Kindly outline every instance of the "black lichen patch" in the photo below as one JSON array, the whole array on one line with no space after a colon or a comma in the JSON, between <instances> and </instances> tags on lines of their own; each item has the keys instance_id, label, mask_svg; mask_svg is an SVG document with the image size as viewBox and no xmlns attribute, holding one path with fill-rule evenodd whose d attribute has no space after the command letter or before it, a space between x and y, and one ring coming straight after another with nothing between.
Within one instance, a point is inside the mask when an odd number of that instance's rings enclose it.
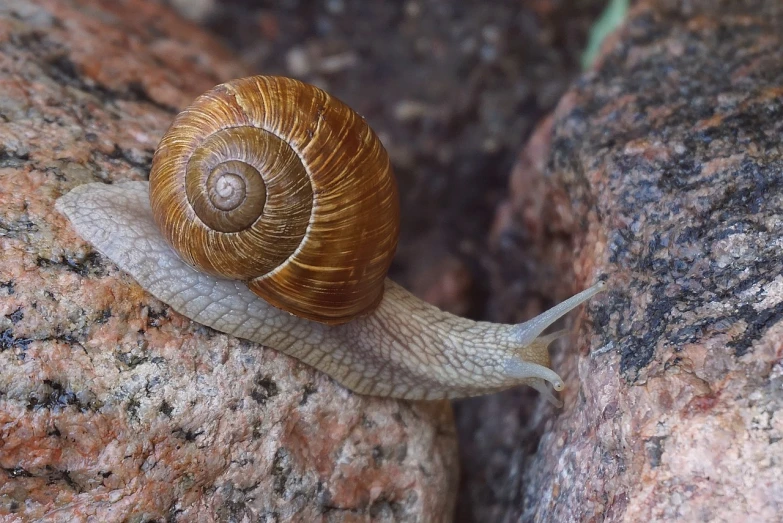
<instances>
[{"instance_id":1,"label":"black lichen patch","mask_svg":"<svg viewBox=\"0 0 783 523\"><path fill-rule=\"evenodd\" d=\"M783 320L783 301L775 306L758 312L752 305L743 305L735 317L738 320L744 320L747 326L743 333L737 338L730 341L727 345L734 349L735 355L739 357L747 353L752 344L763 336L763 335L770 327Z\"/></svg>"},{"instance_id":2,"label":"black lichen patch","mask_svg":"<svg viewBox=\"0 0 783 523\"><path fill-rule=\"evenodd\" d=\"M143 159L132 160L136 155L124 151L116 145L114 150L108 154L96 149L92 150L90 158L88 162L92 170L97 172L112 171L119 169L129 170L134 169L139 175L148 176L150 165ZM149 164L152 163L150 158Z\"/></svg>"},{"instance_id":3,"label":"black lichen patch","mask_svg":"<svg viewBox=\"0 0 783 523\"><path fill-rule=\"evenodd\" d=\"M90 251L87 255L82 258L73 259L71 258L65 258L63 261L64 265L70 270L82 276L86 276L101 277L106 275L106 270L104 266L102 256L96 251Z\"/></svg>"},{"instance_id":4,"label":"black lichen patch","mask_svg":"<svg viewBox=\"0 0 783 523\"><path fill-rule=\"evenodd\" d=\"M46 342L55 342L78 346L80 342L85 336L83 332L66 331L64 325L56 324L52 326L53 332L39 334L40 337L34 338L21 337L15 334L13 328L8 328L0 333L0 352L14 348L22 350L20 356L24 358L24 352L33 341ZM22 320L24 316L20 309L6 316L15 325ZM37 305L34 301L31 306L34 310ZM82 331L87 329L86 325L82 327Z\"/></svg>"},{"instance_id":5,"label":"black lichen patch","mask_svg":"<svg viewBox=\"0 0 783 523\"><path fill-rule=\"evenodd\" d=\"M184 511L184 509L180 508L178 503L173 503L169 508L167 512L166 523L176 523L181 521L180 516Z\"/></svg>"},{"instance_id":6,"label":"black lichen patch","mask_svg":"<svg viewBox=\"0 0 783 523\"><path fill-rule=\"evenodd\" d=\"M12 468L2 468L7 473L8 477L12 478L27 477L33 477L33 475L22 467L17 466Z\"/></svg>"},{"instance_id":7,"label":"black lichen patch","mask_svg":"<svg viewBox=\"0 0 783 523\"><path fill-rule=\"evenodd\" d=\"M225 501L217 510L217 516L220 521L258 521L254 512L248 504L254 499L250 493L259 486L256 484L245 488L241 488L229 482L219 487L220 497Z\"/></svg>"},{"instance_id":8,"label":"black lichen patch","mask_svg":"<svg viewBox=\"0 0 783 523\"><path fill-rule=\"evenodd\" d=\"M164 399L158 409L160 413L170 418L172 413L173 413L174 408L165 400Z\"/></svg>"},{"instance_id":9,"label":"black lichen patch","mask_svg":"<svg viewBox=\"0 0 783 523\"><path fill-rule=\"evenodd\" d=\"M8 149L1 144L0 145L0 168L19 168L24 166L30 159L28 151L24 150L21 151Z\"/></svg>"},{"instance_id":10,"label":"black lichen patch","mask_svg":"<svg viewBox=\"0 0 783 523\"><path fill-rule=\"evenodd\" d=\"M90 251L86 256L72 258L67 256L60 259L52 259L41 257L36 258L36 265L41 268L61 268L77 274L83 277L91 276L96 278L103 277L107 274L106 266L103 264L101 255L96 251Z\"/></svg>"},{"instance_id":11,"label":"black lichen patch","mask_svg":"<svg viewBox=\"0 0 783 523\"><path fill-rule=\"evenodd\" d=\"M304 387L302 398L299 403L300 407L301 406L305 405L308 401L311 395L315 394L318 390L317 386L313 383L307 383Z\"/></svg>"},{"instance_id":12,"label":"black lichen patch","mask_svg":"<svg viewBox=\"0 0 783 523\"><path fill-rule=\"evenodd\" d=\"M252 423L252 432L251 437L254 442L264 437L266 433L262 429L264 424L259 420L257 420Z\"/></svg>"},{"instance_id":13,"label":"black lichen patch","mask_svg":"<svg viewBox=\"0 0 783 523\"><path fill-rule=\"evenodd\" d=\"M69 331L62 325L58 325L55 327L55 331L53 335L42 338L41 341L54 341L70 345L78 346L82 340L86 339L86 333L88 329L88 325L86 323L75 330Z\"/></svg>"},{"instance_id":14,"label":"black lichen patch","mask_svg":"<svg viewBox=\"0 0 783 523\"><path fill-rule=\"evenodd\" d=\"M210 340L214 338L219 336L223 336L224 334L216 330L201 324L193 322L192 324L193 332L197 335L206 339L206 340Z\"/></svg>"},{"instance_id":15,"label":"black lichen patch","mask_svg":"<svg viewBox=\"0 0 783 523\"><path fill-rule=\"evenodd\" d=\"M136 422L140 421L138 413L141 403L134 396L128 399L125 409L128 414L129 419Z\"/></svg>"},{"instance_id":16,"label":"black lichen patch","mask_svg":"<svg viewBox=\"0 0 783 523\"><path fill-rule=\"evenodd\" d=\"M147 326L150 328L158 328L169 319L168 308L164 306L159 310L153 308L149 306L147 308Z\"/></svg>"},{"instance_id":17,"label":"black lichen patch","mask_svg":"<svg viewBox=\"0 0 783 523\"><path fill-rule=\"evenodd\" d=\"M269 376L262 376L258 375L254 382L255 386L250 393L251 397L259 404L265 404L268 399L277 395L278 393L278 388L274 380Z\"/></svg>"},{"instance_id":18,"label":"black lichen patch","mask_svg":"<svg viewBox=\"0 0 783 523\"><path fill-rule=\"evenodd\" d=\"M0 352L13 348L18 348L25 351L27 348L34 340L28 338L14 337L13 329L9 328L0 333Z\"/></svg>"},{"instance_id":19,"label":"black lichen patch","mask_svg":"<svg viewBox=\"0 0 783 523\"><path fill-rule=\"evenodd\" d=\"M14 281L11 280L3 282L0 282L0 290L2 290L9 296L15 294L15 285Z\"/></svg>"},{"instance_id":20,"label":"black lichen patch","mask_svg":"<svg viewBox=\"0 0 783 523\"><path fill-rule=\"evenodd\" d=\"M39 257L36 260L36 266L40 268L48 268L57 266L60 263L58 262L47 258Z\"/></svg>"},{"instance_id":21,"label":"black lichen patch","mask_svg":"<svg viewBox=\"0 0 783 523\"><path fill-rule=\"evenodd\" d=\"M131 352L115 352L115 358L126 366L130 369L135 368L149 361L149 357Z\"/></svg>"},{"instance_id":22,"label":"black lichen patch","mask_svg":"<svg viewBox=\"0 0 783 523\"><path fill-rule=\"evenodd\" d=\"M45 63L49 66L49 76L62 84L80 87L82 86L80 76L74 63L66 54L52 54ZM39 41L45 45L44 39L40 37Z\"/></svg>"},{"instance_id":23,"label":"black lichen patch","mask_svg":"<svg viewBox=\"0 0 783 523\"><path fill-rule=\"evenodd\" d=\"M11 313L4 316L11 321L12 324L16 324L22 320L24 317L23 307L19 307Z\"/></svg>"},{"instance_id":24,"label":"black lichen patch","mask_svg":"<svg viewBox=\"0 0 783 523\"><path fill-rule=\"evenodd\" d=\"M641 335L633 335L626 337L621 347L621 372L626 373L645 367L652 359L657 341L664 333L668 326L675 300L664 297L664 285L658 285L649 291L653 297L644 317L641 321Z\"/></svg>"},{"instance_id":25,"label":"black lichen patch","mask_svg":"<svg viewBox=\"0 0 783 523\"><path fill-rule=\"evenodd\" d=\"M384 450L380 445L375 445L372 450L372 457L374 461L376 467L380 466L385 459Z\"/></svg>"},{"instance_id":26,"label":"black lichen patch","mask_svg":"<svg viewBox=\"0 0 783 523\"><path fill-rule=\"evenodd\" d=\"M44 379L43 382L45 386L43 391L37 391L30 394L27 405L27 409L31 411L36 411L45 409L50 410L61 410L69 407L73 407L84 413L97 410L99 406L96 402L85 398L91 398L92 394L83 392L80 394L72 389L63 385L56 381L49 379Z\"/></svg>"},{"instance_id":27,"label":"black lichen patch","mask_svg":"<svg viewBox=\"0 0 783 523\"><path fill-rule=\"evenodd\" d=\"M291 457L287 449L281 447L276 452L273 461L271 473L274 479L274 492L281 497L285 497L287 489L287 484L292 471Z\"/></svg>"},{"instance_id":28,"label":"black lichen patch","mask_svg":"<svg viewBox=\"0 0 783 523\"><path fill-rule=\"evenodd\" d=\"M0 237L3 237L15 239L24 239L29 234L40 231L38 225L25 215L12 220L0 220Z\"/></svg>"},{"instance_id":29,"label":"black lichen patch","mask_svg":"<svg viewBox=\"0 0 783 523\"><path fill-rule=\"evenodd\" d=\"M652 468L656 468L660 465L662 456L664 452L663 443L666 439L666 437L652 437L644 441L648 459Z\"/></svg>"},{"instance_id":30,"label":"black lichen patch","mask_svg":"<svg viewBox=\"0 0 783 523\"><path fill-rule=\"evenodd\" d=\"M154 149L146 149L142 151L128 150L122 149L119 145L115 144L114 150L107 156L109 160L120 160L129 166L137 169L143 173L149 173L152 166L152 158L154 154ZM93 151L94 154L101 154L97 151Z\"/></svg>"},{"instance_id":31,"label":"black lichen patch","mask_svg":"<svg viewBox=\"0 0 783 523\"><path fill-rule=\"evenodd\" d=\"M368 430L372 430L373 429L377 426L376 422L375 422L368 417L365 413L363 413L360 420L361 422L362 427Z\"/></svg>"},{"instance_id":32,"label":"black lichen patch","mask_svg":"<svg viewBox=\"0 0 783 523\"><path fill-rule=\"evenodd\" d=\"M107 322L112 316L112 311L110 307L98 312L97 318L94 320L96 324L103 324Z\"/></svg>"},{"instance_id":33,"label":"black lichen patch","mask_svg":"<svg viewBox=\"0 0 783 523\"><path fill-rule=\"evenodd\" d=\"M183 440L187 442L195 442L199 436L205 432L203 430L199 430L195 431L188 429L178 428L171 431L172 435Z\"/></svg>"},{"instance_id":34,"label":"black lichen patch","mask_svg":"<svg viewBox=\"0 0 783 523\"><path fill-rule=\"evenodd\" d=\"M46 466L47 472L47 476L49 484L60 482L64 483L72 490L77 493L81 493L84 492L83 487L76 482L71 476L69 470L58 470L48 465Z\"/></svg>"}]
</instances>

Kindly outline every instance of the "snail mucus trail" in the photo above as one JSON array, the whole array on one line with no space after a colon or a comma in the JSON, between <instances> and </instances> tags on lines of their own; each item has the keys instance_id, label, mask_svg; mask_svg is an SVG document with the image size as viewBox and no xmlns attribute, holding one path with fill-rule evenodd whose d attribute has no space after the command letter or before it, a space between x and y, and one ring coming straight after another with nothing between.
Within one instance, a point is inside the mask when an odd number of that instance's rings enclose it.
<instances>
[{"instance_id":1,"label":"snail mucus trail","mask_svg":"<svg viewBox=\"0 0 783 523\"><path fill-rule=\"evenodd\" d=\"M364 120L348 107L316 87L283 77L256 76L223 83L201 96L175 118L155 153L149 182L80 185L59 199L56 205L79 235L130 275L147 291L186 317L217 330L282 351L322 371L357 393L409 399L431 399L475 396L527 383L557 404L546 383L561 391L564 383L550 367L548 345L564 332L540 336L552 323L603 289L600 282L525 323L513 325L474 321L452 315L422 301L385 277L397 243L399 208L397 190L386 150Z\"/></svg>"}]
</instances>

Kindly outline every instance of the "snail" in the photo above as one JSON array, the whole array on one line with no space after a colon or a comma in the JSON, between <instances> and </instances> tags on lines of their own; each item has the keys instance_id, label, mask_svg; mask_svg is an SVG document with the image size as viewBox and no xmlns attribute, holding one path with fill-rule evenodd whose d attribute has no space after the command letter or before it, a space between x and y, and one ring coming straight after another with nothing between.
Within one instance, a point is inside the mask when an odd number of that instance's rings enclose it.
<instances>
[{"instance_id":1,"label":"snail","mask_svg":"<svg viewBox=\"0 0 783 523\"><path fill-rule=\"evenodd\" d=\"M186 317L222 332L277 349L323 371L345 387L362 394L409 399L436 399L475 396L525 384L535 387L551 401L558 403L545 384L559 391L565 384L551 368L547 346L564 332L540 335L550 324L605 288L602 281L525 323L513 325L474 321L452 315L424 302L385 277L397 244L399 209L397 189L387 153L364 119L338 100L313 86L285 77L255 76L220 84L197 99L174 119L154 155L149 180L111 184L93 183L78 186L57 200L56 208L69 219L76 232L135 279L147 291Z\"/></svg>"}]
</instances>

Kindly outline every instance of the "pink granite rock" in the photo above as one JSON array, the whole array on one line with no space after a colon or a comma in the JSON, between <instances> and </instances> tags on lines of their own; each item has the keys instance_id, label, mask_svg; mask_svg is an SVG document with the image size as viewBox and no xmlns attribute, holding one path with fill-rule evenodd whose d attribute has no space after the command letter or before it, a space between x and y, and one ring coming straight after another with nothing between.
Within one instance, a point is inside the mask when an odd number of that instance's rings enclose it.
<instances>
[{"instance_id":1,"label":"pink granite rock","mask_svg":"<svg viewBox=\"0 0 783 523\"><path fill-rule=\"evenodd\" d=\"M0 516L7 521L449 521L455 488L455 438L448 403L415 404L356 396L286 355L220 334L188 321L157 301L75 235L65 218L54 211L53 200L78 184L102 180L108 182L146 177L154 147L178 108L217 82L248 73L217 44L195 27L153 3L143 1L11 0L0 4L0 363Z\"/></svg>"},{"instance_id":2,"label":"pink granite rock","mask_svg":"<svg viewBox=\"0 0 783 523\"><path fill-rule=\"evenodd\" d=\"M496 430L484 428L512 459L509 467L492 469L494 484L502 487L483 506L496 521L717 522L783 522L783 227L783 11L779 2L699 2L647 1L638 5L620 34L606 45L600 64L564 97L556 114L548 152L516 173L515 187L539 175L549 179L533 200L558 201L554 187L566 187L574 206L572 214L533 225L532 230L570 227L577 283L594 274L608 274L610 290L590 303L580 323L582 335L569 343L554 367L566 378L565 407L552 421L530 420L544 433L538 445L512 442L521 424L486 419ZM530 223L523 213L532 198L514 190L516 223ZM475 461L497 464L498 448L477 448ZM531 408L519 402L519 413Z\"/></svg>"}]
</instances>

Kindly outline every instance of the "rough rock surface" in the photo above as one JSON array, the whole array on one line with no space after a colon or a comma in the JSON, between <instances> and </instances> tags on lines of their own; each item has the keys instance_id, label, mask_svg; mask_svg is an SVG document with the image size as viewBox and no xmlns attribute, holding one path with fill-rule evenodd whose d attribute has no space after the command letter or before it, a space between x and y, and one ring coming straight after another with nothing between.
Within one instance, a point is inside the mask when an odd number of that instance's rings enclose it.
<instances>
[{"instance_id":1,"label":"rough rock surface","mask_svg":"<svg viewBox=\"0 0 783 523\"><path fill-rule=\"evenodd\" d=\"M5 521L214 521L434 521L449 520L455 488L455 440L449 407L445 403L411 404L354 396L320 374L275 351L233 339L187 321L151 297L78 238L52 206L57 197L80 183L146 178L154 146L178 108L215 83L246 73L212 40L157 5L143 1L10 0L0 6L0 357L0 517Z\"/></svg>"},{"instance_id":2,"label":"rough rock surface","mask_svg":"<svg viewBox=\"0 0 783 523\"><path fill-rule=\"evenodd\" d=\"M493 514L492 521L780 521L783 510L783 269L783 61L783 8L779 2L645 2L636 7L625 28L607 45L600 64L565 96L556 114L544 186L564 186L574 202L573 214L558 211L561 189L540 197L552 202L544 215L552 219L533 226L520 215L530 198L518 190L503 223L527 223L527 231L550 228L575 231L572 247L579 257L573 271L578 284L600 273L609 275L610 290L590 303L582 322L584 334L554 366L566 380L565 407L553 420L522 428L512 415L494 418L492 404L484 410L488 441L501 443L492 449L475 442L475 462L493 463L484 500L475 494L475 513ZM568 240L561 236L541 235L550 246L533 249L548 261ZM515 174L515 185L529 183L542 163L540 154ZM525 457L531 443L512 443L529 430L544 431L534 457ZM510 467L497 466L507 456Z\"/></svg>"}]
</instances>

